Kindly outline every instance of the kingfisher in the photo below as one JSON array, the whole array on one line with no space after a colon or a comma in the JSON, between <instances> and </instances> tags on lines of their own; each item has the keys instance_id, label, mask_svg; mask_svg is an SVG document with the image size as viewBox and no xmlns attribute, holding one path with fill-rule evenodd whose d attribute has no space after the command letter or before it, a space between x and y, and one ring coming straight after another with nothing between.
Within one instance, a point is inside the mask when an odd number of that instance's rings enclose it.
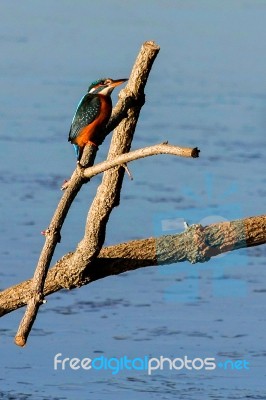
<instances>
[{"instance_id":1,"label":"kingfisher","mask_svg":"<svg viewBox=\"0 0 266 400\"><path fill-rule=\"evenodd\" d=\"M99 134L105 127L110 118L112 110L112 105L111 94L114 88L128 80L129 79L122 79L114 80L110 78L103 78L92 82L88 89L87 93L83 96L78 105L71 124L68 141L69 141L73 144L77 158L77 162L79 163L85 146L88 144L98 147L99 142Z\"/></svg>"}]
</instances>

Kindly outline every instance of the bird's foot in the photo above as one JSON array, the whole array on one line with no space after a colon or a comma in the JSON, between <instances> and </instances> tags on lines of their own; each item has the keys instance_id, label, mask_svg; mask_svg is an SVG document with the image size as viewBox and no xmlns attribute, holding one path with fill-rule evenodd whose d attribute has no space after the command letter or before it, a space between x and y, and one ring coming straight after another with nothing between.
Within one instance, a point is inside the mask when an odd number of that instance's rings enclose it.
<instances>
[{"instance_id":1,"label":"bird's foot","mask_svg":"<svg viewBox=\"0 0 266 400\"><path fill-rule=\"evenodd\" d=\"M96 149L98 149L98 145L94 142L90 140L86 143L86 145L90 145L96 147Z\"/></svg>"}]
</instances>

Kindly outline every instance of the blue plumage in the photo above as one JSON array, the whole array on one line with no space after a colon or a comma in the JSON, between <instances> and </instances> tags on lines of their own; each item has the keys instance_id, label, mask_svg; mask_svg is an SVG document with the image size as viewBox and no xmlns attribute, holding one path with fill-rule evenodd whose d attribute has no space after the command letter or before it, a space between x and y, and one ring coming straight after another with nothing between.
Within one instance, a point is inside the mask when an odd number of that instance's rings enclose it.
<instances>
[{"instance_id":1,"label":"blue plumage","mask_svg":"<svg viewBox=\"0 0 266 400\"><path fill-rule=\"evenodd\" d=\"M83 128L91 123L96 119L99 114L100 110L100 101L97 95L93 94L87 93L81 100L78 106L72 121L69 134L69 141L71 141L77 137L82 128Z\"/></svg>"}]
</instances>

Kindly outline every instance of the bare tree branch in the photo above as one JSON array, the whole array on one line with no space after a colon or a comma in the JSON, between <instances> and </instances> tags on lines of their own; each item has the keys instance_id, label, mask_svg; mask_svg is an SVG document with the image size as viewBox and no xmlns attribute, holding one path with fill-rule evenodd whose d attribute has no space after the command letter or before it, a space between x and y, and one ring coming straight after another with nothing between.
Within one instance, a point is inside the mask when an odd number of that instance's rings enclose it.
<instances>
[{"instance_id":1,"label":"bare tree branch","mask_svg":"<svg viewBox=\"0 0 266 400\"><path fill-rule=\"evenodd\" d=\"M239 220L218 223L203 227L199 225L193 225L181 234L162 236L158 238L141 239L103 248L98 257L85 272L80 282L72 279L74 253L68 253L63 257L49 270L45 284L44 291L45 297L62 289L73 289L99 279L144 267L151 266L164 265L186 261L193 263L206 262L212 257L224 253L247 247L256 246L266 243L266 215L262 215ZM31 297L31 280L27 280L0 292L0 317L26 305ZM230 252L227 259L230 263Z\"/></svg>"},{"instance_id":2,"label":"bare tree branch","mask_svg":"<svg viewBox=\"0 0 266 400\"><path fill-rule=\"evenodd\" d=\"M186 157L190 157L194 158L198 157L200 151L196 148L187 148L176 146L170 145L166 143L159 144L143 148L123 154L112 159L99 163L94 166L79 170L83 178L90 178L107 170L113 168L117 166L122 166L127 163L142 158L154 155L165 154L169 154L177 156Z\"/></svg>"}]
</instances>

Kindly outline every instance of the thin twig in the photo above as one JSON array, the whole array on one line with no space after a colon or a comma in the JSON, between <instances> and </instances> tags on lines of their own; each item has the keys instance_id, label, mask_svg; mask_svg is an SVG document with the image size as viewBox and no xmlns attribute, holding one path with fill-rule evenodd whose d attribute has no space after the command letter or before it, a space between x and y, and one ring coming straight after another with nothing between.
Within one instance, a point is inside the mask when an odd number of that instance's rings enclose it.
<instances>
[{"instance_id":1,"label":"thin twig","mask_svg":"<svg viewBox=\"0 0 266 400\"><path fill-rule=\"evenodd\" d=\"M122 166L125 170L130 180L133 180L133 176L128 167L127 164L122 164Z\"/></svg>"},{"instance_id":2,"label":"thin twig","mask_svg":"<svg viewBox=\"0 0 266 400\"><path fill-rule=\"evenodd\" d=\"M85 169L81 169L81 173L84 178L90 178L107 170L115 167L121 165L126 164L132 161L142 158L155 155L164 154L169 154L177 156L186 157L191 157L196 158L199 154L199 150L196 148L187 148L176 146L171 145L164 143L159 144L143 148L120 155L110 160L105 161L97 164L91 167Z\"/></svg>"}]
</instances>

